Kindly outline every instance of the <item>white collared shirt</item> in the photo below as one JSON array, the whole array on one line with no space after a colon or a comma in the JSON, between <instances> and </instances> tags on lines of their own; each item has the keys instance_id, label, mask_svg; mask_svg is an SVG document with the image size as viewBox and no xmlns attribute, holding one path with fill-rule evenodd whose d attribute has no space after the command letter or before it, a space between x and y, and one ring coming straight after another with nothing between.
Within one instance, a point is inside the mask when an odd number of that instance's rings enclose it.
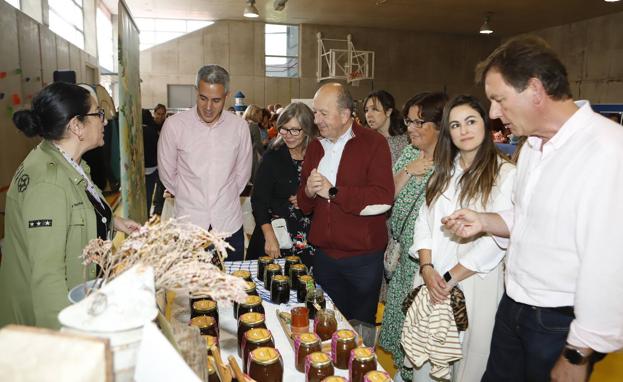
<instances>
[{"instance_id":1,"label":"white collared shirt","mask_svg":"<svg viewBox=\"0 0 623 382\"><path fill-rule=\"evenodd\" d=\"M545 307L574 306L576 318L571 325L568 341L571 345L590 348L602 352L611 352L623 347L623 229L621 219L623 212L623 128L592 111L588 102L578 102L579 109L541 149L542 138L530 137L522 149L517 168L514 196L514 209L500 213L510 230L510 244L507 254L506 286L508 295L516 301L535 306Z\"/></svg>"},{"instance_id":2,"label":"white collared shirt","mask_svg":"<svg viewBox=\"0 0 623 382\"><path fill-rule=\"evenodd\" d=\"M324 155L318 165L317 171L328 179L330 183L334 186L336 185L337 174L341 158L346 144L354 136L351 123L351 127L342 135L337 139L335 143L327 138L321 138L320 142L324 150Z\"/></svg>"}]
</instances>

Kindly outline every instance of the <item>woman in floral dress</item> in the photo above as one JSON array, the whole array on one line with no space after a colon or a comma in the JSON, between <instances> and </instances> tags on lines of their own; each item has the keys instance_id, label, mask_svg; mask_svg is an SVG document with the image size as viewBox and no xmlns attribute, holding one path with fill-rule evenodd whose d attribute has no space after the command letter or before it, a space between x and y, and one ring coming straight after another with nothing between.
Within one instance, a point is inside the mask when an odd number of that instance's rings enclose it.
<instances>
[{"instance_id":1,"label":"woman in floral dress","mask_svg":"<svg viewBox=\"0 0 623 382\"><path fill-rule=\"evenodd\" d=\"M401 156L394 166L395 198L391 219L392 236L399 241L401 248L400 263L390 279L379 342L380 346L392 354L394 363L398 370L394 380L411 379L412 372L404 367L404 352L399 342L405 317L401 309L402 302L412 288L413 280L419 269L418 263L410 257L408 251L412 244L414 225L421 206L425 199L425 187L432 173L432 162L444 106L447 101L446 95L442 93L420 93L407 101L403 113L411 144L404 149Z\"/></svg>"}]
</instances>

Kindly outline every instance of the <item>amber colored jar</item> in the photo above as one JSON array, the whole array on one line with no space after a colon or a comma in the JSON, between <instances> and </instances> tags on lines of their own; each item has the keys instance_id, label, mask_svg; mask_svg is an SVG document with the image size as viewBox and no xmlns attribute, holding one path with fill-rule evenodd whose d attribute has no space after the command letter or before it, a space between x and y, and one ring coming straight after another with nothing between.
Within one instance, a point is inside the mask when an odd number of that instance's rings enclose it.
<instances>
[{"instance_id":1,"label":"amber colored jar","mask_svg":"<svg viewBox=\"0 0 623 382\"><path fill-rule=\"evenodd\" d=\"M248 370L249 377L258 382L282 382L283 378L283 363L280 355L277 349L269 347L260 347L250 352Z\"/></svg>"},{"instance_id":2,"label":"amber colored jar","mask_svg":"<svg viewBox=\"0 0 623 382\"><path fill-rule=\"evenodd\" d=\"M281 275L274 275L271 285L271 302L275 304L288 304L290 297L290 289L288 283L288 277Z\"/></svg>"},{"instance_id":3,"label":"amber colored jar","mask_svg":"<svg viewBox=\"0 0 623 382\"><path fill-rule=\"evenodd\" d=\"M238 321L237 337L238 343L238 355L241 356L242 354L242 344L244 335L248 330L256 328L266 328L265 319L264 314L254 312L246 313L241 315Z\"/></svg>"},{"instance_id":4,"label":"amber colored jar","mask_svg":"<svg viewBox=\"0 0 623 382\"><path fill-rule=\"evenodd\" d=\"M316 313L318 310L326 308L326 301L324 297L324 293L321 289L317 288L313 290L308 290L305 300L306 306L309 310L309 319L315 319Z\"/></svg>"},{"instance_id":5,"label":"amber colored jar","mask_svg":"<svg viewBox=\"0 0 623 382\"><path fill-rule=\"evenodd\" d=\"M314 333L304 333L298 336L297 336L294 342L295 362L295 368L300 372L305 373L305 363L306 357L310 354L321 351L321 347L320 338Z\"/></svg>"},{"instance_id":6,"label":"amber colored jar","mask_svg":"<svg viewBox=\"0 0 623 382\"><path fill-rule=\"evenodd\" d=\"M322 382L348 382L346 378L339 376L330 376L322 380Z\"/></svg>"},{"instance_id":7,"label":"amber colored jar","mask_svg":"<svg viewBox=\"0 0 623 382\"><path fill-rule=\"evenodd\" d=\"M364 377L368 372L376 370L377 364L375 354L372 348L364 347L357 347L351 351L349 362L349 382L363 382Z\"/></svg>"},{"instance_id":8,"label":"amber colored jar","mask_svg":"<svg viewBox=\"0 0 623 382\"><path fill-rule=\"evenodd\" d=\"M315 289L315 283L313 277L309 275L303 275L299 277L299 281L297 291L297 300L300 304L305 302L308 289Z\"/></svg>"},{"instance_id":9,"label":"amber colored jar","mask_svg":"<svg viewBox=\"0 0 623 382\"><path fill-rule=\"evenodd\" d=\"M390 375L387 372L379 371L374 370L376 371L371 371L365 374L363 381L366 382L391 382L392 380Z\"/></svg>"},{"instance_id":10,"label":"amber colored jar","mask_svg":"<svg viewBox=\"0 0 623 382\"><path fill-rule=\"evenodd\" d=\"M286 275L288 276L290 288L295 291L298 290L299 284L300 284L299 277L308 274L307 267L303 264L293 264Z\"/></svg>"},{"instance_id":11,"label":"amber colored jar","mask_svg":"<svg viewBox=\"0 0 623 382\"><path fill-rule=\"evenodd\" d=\"M299 256L291 255L293 256L287 256L285 257L284 274L285 276L289 276L289 271L292 265L301 263L301 260Z\"/></svg>"},{"instance_id":12,"label":"amber colored jar","mask_svg":"<svg viewBox=\"0 0 623 382\"><path fill-rule=\"evenodd\" d=\"M262 301L260 297L255 295L251 295L246 298L245 302L239 304L236 316L237 320L243 314L251 312L255 312L264 314L265 312L264 308L262 304Z\"/></svg>"},{"instance_id":13,"label":"amber colored jar","mask_svg":"<svg viewBox=\"0 0 623 382\"><path fill-rule=\"evenodd\" d=\"M337 322L334 310L325 310L317 311L314 321L314 332L320 337L321 341L325 341L332 338L333 333L337 331Z\"/></svg>"},{"instance_id":14,"label":"amber colored jar","mask_svg":"<svg viewBox=\"0 0 623 382\"><path fill-rule=\"evenodd\" d=\"M269 264L265 266L264 273L263 281L264 283L264 288L270 291L271 281L272 283L272 278L277 275L281 275L281 266L278 264L276 264L272 263L274 264Z\"/></svg>"},{"instance_id":15,"label":"amber colored jar","mask_svg":"<svg viewBox=\"0 0 623 382\"><path fill-rule=\"evenodd\" d=\"M328 354L321 352L316 352L307 356L305 366L306 382L320 382L324 379L334 374L334 368L331 363L331 359Z\"/></svg>"},{"instance_id":16,"label":"amber colored jar","mask_svg":"<svg viewBox=\"0 0 623 382\"><path fill-rule=\"evenodd\" d=\"M252 281L247 281L246 284L245 293L249 296L253 295L258 296L258 293L256 289L256 284ZM233 314L235 319L237 320L238 318L238 303L234 301L233 306Z\"/></svg>"},{"instance_id":17,"label":"amber colored jar","mask_svg":"<svg viewBox=\"0 0 623 382\"><path fill-rule=\"evenodd\" d=\"M191 318L191 326L198 327L202 335L207 335L212 336L218 338L218 327L214 318L210 316L199 316Z\"/></svg>"},{"instance_id":18,"label":"amber colored jar","mask_svg":"<svg viewBox=\"0 0 623 382\"><path fill-rule=\"evenodd\" d=\"M356 347L356 334L354 331L347 329L343 329L335 332L332 336L331 353L333 364L340 369L348 369L350 356L350 352Z\"/></svg>"},{"instance_id":19,"label":"amber colored jar","mask_svg":"<svg viewBox=\"0 0 623 382\"><path fill-rule=\"evenodd\" d=\"M242 357L244 371L247 372L248 368L249 354L254 350L261 347L274 347L274 343L273 338L271 333L268 329L262 328L254 328L256 329L251 329L246 332L243 337L243 346L242 344L243 353Z\"/></svg>"},{"instance_id":20,"label":"amber colored jar","mask_svg":"<svg viewBox=\"0 0 623 382\"><path fill-rule=\"evenodd\" d=\"M202 316L202 315L206 316L210 316L214 318L218 326L219 320L218 307L216 302L212 300L199 300L192 303L192 308L191 317Z\"/></svg>"},{"instance_id":21,"label":"amber colored jar","mask_svg":"<svg viewBox=\"0 0 623 382\"><path fill-rule=\"evenodd\" d=\"M205 341L208 355L212 355L211 350L212 346L220 344L219 343L218 338L213 336L207 335L202 335L202 337Z\"/></svg>"},{"instance_id":22,"label":"amber colored jar","mask_svg":"<svg viewBox=\"0 0 623 382\"><path fill-rule=\"evenodd\" d=\"M260 280L264 280L264 273L265 267L269 264L270 264L274 263L274 259L268 256L263 256L258 258L257 265L257 273L256 278Z\"/></svg>"},{"instance_id":23,"label":"amber colored jar","mask_svg":"<svg viewBox=\"0 0 623 382\"><path fill-rule=\"evenodd\" d=\"M245 280L246 281L252 281L250 272L246 270L237 270L231 273L232 276L239 277Z\"/></svg>"}]
</instances>

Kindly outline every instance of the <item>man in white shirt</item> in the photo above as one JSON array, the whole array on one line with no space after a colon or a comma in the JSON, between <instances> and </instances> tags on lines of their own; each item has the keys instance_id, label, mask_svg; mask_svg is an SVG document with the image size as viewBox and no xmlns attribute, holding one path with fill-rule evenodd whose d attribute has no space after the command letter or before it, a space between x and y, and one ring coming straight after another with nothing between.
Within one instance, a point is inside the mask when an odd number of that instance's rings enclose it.
<instances>
[{"instance_id":1,"label":"man in white shirt","mask_svg":"<svg viewBox=\"0 0 623 382\"><path fill-rule=\"evenodd\" d=\"M515 135L529 137L519 156L514 193L514 209L497 213L479 213L469 210L460 210L443 219L446 227L461 236L468 237L484 232L510 239L506 262L506 293L498 308L488 364L482 381L556 381L586 381L595 361L607 353L623 348L623 285L621 281L623 237L619 218L623 213L623 129L592 111L588 102L573 102L565 67L546 43L537 37L523 36L507 41L477 67L477 77L484 81L486 93L491 102L490 117L500 119Z\"/></svg>"}]
</instances>

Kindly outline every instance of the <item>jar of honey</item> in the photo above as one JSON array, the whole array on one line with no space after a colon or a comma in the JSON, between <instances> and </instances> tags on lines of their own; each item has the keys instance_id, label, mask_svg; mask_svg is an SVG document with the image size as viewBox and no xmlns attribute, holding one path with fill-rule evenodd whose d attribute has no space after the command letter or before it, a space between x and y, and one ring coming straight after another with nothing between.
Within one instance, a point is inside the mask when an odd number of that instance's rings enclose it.
<instances>
[{"instance_id":1,"label":"jar of honey","mask_svg":"<svg viewBox=\"0 0 623 382\"><path fill-rule=\"evenodd\" d=\"M320 382L324 379L334 374L334 368L331 363L331 358L326 353L320 352L316 352L311 354L306 357L305 369L306 377L306 382Z\"/></svg>"},{"instance_id":2,"label":"jar of honey","mask_svg":"<svg viewBox=\"0 0 623 382\"><path fill-rule=\"evenodd\" d=\"M218 327L214 318L210 316L199 316L191 318L191 326L198 327L202 335L207 335L212 336L218 338Z\"/></svg>"},{"instance_id":3,"label":"jar of honey","mask_svg":"<svg viewBox=\"0 0 623 382\"><path fill-rule=\"evenodd\" d=\"M286 275L288 276L289 280L289 284L291 289L297 291L300 284L299 277L308 274L307 267L303 264L293 264Z\"/></svg>"},{"instance_id":4,"label":"jar of honey","mask_svg":"<svg viewBox=\"0 0 623 382\"><path fill-rule=\"evenodd\" d=\"M246 313L240 316L238 322L237 336L238 344L238 355L242 357L242 344L245 333L249 330L255 328L266 328L265 322L265 318L264 314L253 312L249 312L251 313Z\"/></svg>"},{"instance_id":5,"label":"jar of honey","mask_svg":"<svg viewBox=\"0 0 623 382\"><path fill-rule=\"evenodd\" d=\"M332 359L334 366L340 369L348 369L350 353L356 346L356 334L354 331L347 329L337 330L332 336L331 351Z\"/></svg>"},{"instance_id":6,"label":"jar of honey","mask_svg":"<svg viewBox=\"0 0 623 382\"><path fill-rule=\"evenodd\" d=\"M315 319L316 313L319 310L326 308L326 301L324 297L324 293L321 289L317 288L313 290L308 290L305 302L307 307L309 311L309 319Z\"/></svg>"},{"instance_id":7,"label":"jar of honey","mask_svg":"<svg viewBox=\"0 0 623 382\"><path fill-rule=\"evenodd\" d=\"M258 293L256 289L256 284L252 281L247 281L246 284L245 293L246 291L247 296L253 295L257 296L259 294ZM235 319L238 319L238 303L234 301L233 306L233 314Z\"/></svg>"},{"instance_id":8,"label":"jar of honey","mask_svg":"<svg viewBox=\"0 0 623 382\"><path fill-rule=\"evenodd\" d=\"M218 326L219 323L219 318L217 304L214 300L199 300L192 303L191 317L202 316L202 315L206 316L210 316L214 318Z\"/></svg>"},{"instance_id":9,"label":"jar of honey","mask_svg":"<svg viewBox=\"0 0 623 382\"><path fill-rule=\"evenodd\" d=\"M339 376L330 376L322 380L322 382L348 382L346 378Z\"/></svg>"},{"instance_id":10,"label":"jar of honey","mask_svg":"<svg viewBox=\"0 0 623 382\"><path fill-rule=\"evenodd\" d=\"M290 297L290 289L288 283L288 277L281 275L274 275L271 285L271 302L275 304L288 304Z\"/></svg>"},{"instance_id":11,"label":"jar of honey","mask_svg":"<svg viewBox=\"0 0 623 382\"><path fill-rule=\"evenodd\" d=\"M257 273L256 278L260 280L263 280L265 267L266 265L274 263L274 259L268 256L263 256L258 258L257 265Z\"/></svg>"},{"instance_id":12,"label":"jar of honey","mask_svg":"<svg viewBox=\"0 0 623 382\"><path fill-rule=\"evenodd\" d=\"M366 373L363 380L365 382L390 382L392 381L391 377L388 373L381 371L371 371L367 373Z\"/></svg>"},{"instance_id":13,"label":"jar of honey","mask_svg":"<svg viewBox=\"0 0 623 382\"><path fill-rule=\"evenodd\" d=\"M272 335L268 329L262 328L256 328L248 330L244 335L242 348L243 352L242 358L244 371L247 372L248 368L249 354L254 350L261 347L274 347L274 343Z\"/></svg>"},{"instance_id":14,"label":"jar of honey","mask_svg":"<svg viewBox=\"0 0 623 382\"><path fill-rule=\"evenodd\" d=\"M292 255L293 256L287 256L285 257L284 274L285 276L289 276L289 271L292 265L301 263L301 261L300 257Z\"/></svg>"},{"instance_id":15,"label":"jar of honey","mask_svg":"<svg viewBox=\"0 0 623 382\"><path fill-rule=\"evenodd\" d=\"M250 353L248 364L248 371L249 377L258 382L282 382L283 378L283 363L278 350L270 347L259 347Z\"/></svg>"},{"instance_id":16,"label":"jar of honey","mask_svg":"<svg viewBox=\"0 0 623 382\"><path fill-rule=\"evenodd\" d=\"M314 321L314 332L320 337L321 341L325 341L332 338L333 333L337 331L337 321L333 310L319 310L316 314Z\"/></svg>"},{"instance_id":17,"label":"jar of honey","mask_svg":"<svg viewBox=\"0 0 623 382\"><path fill-rule=\"evenodd\" d=\"M314 333L304 333L298 336L297 336L294 342L295 358L295 369L304 374L305 370L305 363L306 357L310 354L321 351L320 338Z\"/></svg>"},{"instance_id":18,"label":"jar of honey","mask_svg":"<svg viewBox=\"0 0 623 382\"><path fill-rule=\"evenodd\" d=\"M281 266L278 264L272 263L274 264L269 264L265 266L264 272L264 276L263 280L265 289L269 291L271 290L270 288L272 280L273 277L277 275L281 275Z\"/></svg>"},{"instance_id":19,"label":"jar of honey","mask_svg":"<svg viewBox=\"0 0 623 382\"><path fill-rule=\"evenodd\" d=\"M357 347L351 351L349 362L349 378L350 382L363 382L365 376L368 372L376 370L377 364L375 354L372 348L364 347Z\"/></svg>"},{"instance_id":20,"label":"jar of honey","mask_svg":"<svg viewBox=\"0 0 623 382\"><path fill-rule=\"evenodd\" d=\"M304 303L305 301L308 289L315 289L315 283L313 277L309 275L303 275L299 277L299 281L297 291L297 301L300 303Z\"/></svg>"},{"instance_id":21,"label":"jar of honey","mask_svg":"<svg viewBox=\"0 0 623 382\"><path fill-rule=\"evenodd\" d=\"M260 297L255 295L251 295L246 298L245 302L239 304L237 311L236 318L238 318L245 313L254 312L260 313L264 314L265 312L264 308L262 304L262 301Z\"/></svg>"},{"instance_id":22,"label":"jar of honey","mask_svg":"<svg viewBox=\"0 0 623 382\"><path fill-rule=\"evenodd\" d=\"M239 277L245 280L246 281L252 281L250 272L246 270L237 270L231 273L232 276Z\"/></svg>"}]
</instances>

